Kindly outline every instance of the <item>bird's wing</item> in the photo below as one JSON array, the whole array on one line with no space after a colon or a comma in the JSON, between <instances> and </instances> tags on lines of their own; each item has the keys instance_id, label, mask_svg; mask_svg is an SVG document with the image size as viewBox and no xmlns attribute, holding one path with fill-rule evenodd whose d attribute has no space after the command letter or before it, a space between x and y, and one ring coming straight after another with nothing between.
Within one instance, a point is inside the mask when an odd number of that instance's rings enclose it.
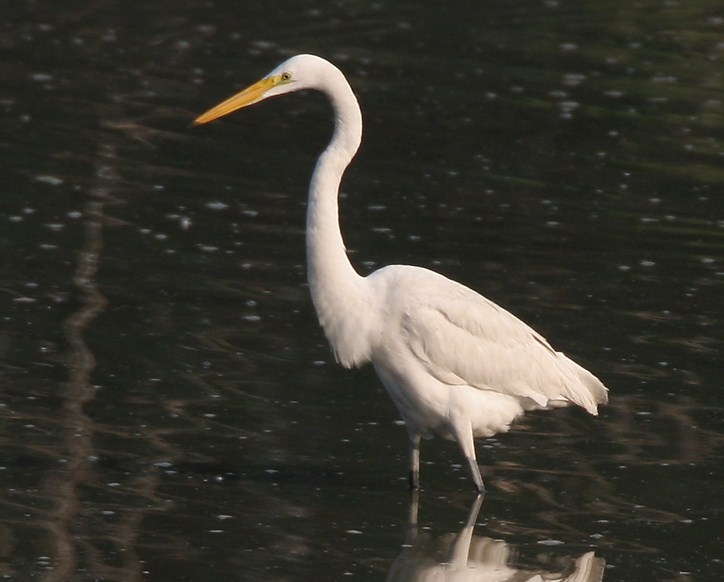
<instances>
[{"instance_id":1,"label":"bird's wing","mask_svg":"<svg viewBox=\"0 0 724 582\"><path fill-rule=\"evenodd\" d=\"M551 401L569 401L584 407L589 413L596 414L597 404L607 401L607 390L597 378L561 353L554 350L545 338L507 311L468 288L450 281L451 285L439 293L425 294L423 299L409 304L402 318L402 332L410 350L436 379L450 385L466 384L484 390L490 390L529 400L544 408Z\"/></svg>"}]
</instances>

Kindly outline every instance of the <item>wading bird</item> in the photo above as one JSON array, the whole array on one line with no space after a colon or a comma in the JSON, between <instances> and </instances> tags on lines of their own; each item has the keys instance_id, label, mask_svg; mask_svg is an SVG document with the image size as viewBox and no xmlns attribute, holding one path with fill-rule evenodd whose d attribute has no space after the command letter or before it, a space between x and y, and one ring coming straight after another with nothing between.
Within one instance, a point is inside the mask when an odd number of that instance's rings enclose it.
<instances>
[{"instance_id":1,"label":"wading bird","mask_svg":"<svg viewBox=\"0 0 724 582\"><path fill-rule=\"evenodd\" d=\"M262 79L198 117L194 124L203 124L267 98L306 89L322 91L331 101L335 123L332 139L319 158L310 183L306 227L307 268L310 291L320 323L339 363L348 369L371 362L398 409L409 433L409 486L419 487L419 440L437 435L457 442L467 460L477 491L484 492L484 485L476 459L474 437L487 437L509 429L512 421L526 411L574 403L596 416L598 404L607 402L607 389L595 376L553 348L542 336L504 309L469 288L432 271L415 266L389 265L362 278L348 260L339 222L338 194L342 176L361 144L362 116L356 97L341 70L318 56L298 55L287 60Z\"/></svg>"}]
</instances>

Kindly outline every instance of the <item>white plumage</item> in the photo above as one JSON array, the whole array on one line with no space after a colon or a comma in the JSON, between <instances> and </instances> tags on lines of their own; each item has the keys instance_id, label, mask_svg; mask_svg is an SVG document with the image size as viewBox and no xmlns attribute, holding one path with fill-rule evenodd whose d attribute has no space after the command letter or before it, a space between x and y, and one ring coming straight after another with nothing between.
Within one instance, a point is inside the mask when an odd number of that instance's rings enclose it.
<instances>
[{"instance_id":1,"label":"white plumage","mask_svg":"<svg viewBox=\"0 0 724 582\"><path fill-rule=\"evenodd\" d=\"M342 73L328 61L312 55L298 55L283 63L263 79L200 116L194 123L201 124L269 97L303 89L316 89L328 95L334 111L336 131L317 163L310 186L306 228L308 276L311 293L318 317L339 362L348 368L371 362L397 407L409 431L410 485L418 487L420 438L437 435L456 440L467 459L478 491L485 490L476 460L473 438L490 436L509 429L511 422L525 411L575 403L595 415L599 404L607 402L607 389L595 376L550 346L543 337L507 311L467 287L427 269L401 265L386 266L363 278L355 271L347 257L339 224L338 195L341 178L361 143L362 119L356 98Z\"/></svg>"}]
</instances>

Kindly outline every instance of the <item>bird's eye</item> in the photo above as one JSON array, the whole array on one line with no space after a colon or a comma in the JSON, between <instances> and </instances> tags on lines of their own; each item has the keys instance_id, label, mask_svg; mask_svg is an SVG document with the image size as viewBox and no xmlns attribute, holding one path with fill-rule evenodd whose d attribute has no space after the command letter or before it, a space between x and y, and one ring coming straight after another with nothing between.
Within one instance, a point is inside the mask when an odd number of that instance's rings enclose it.
<instances>
[{"instance_id":1,"label":"bird's eye","mask_svg":"<svg viewBox=\"0 0 724 582\"><path fill-rule=\"evenodd\" d=\"M283 74L282 72L281 79L282 81L287 82L291 80L292 78L292 74L288 72L284 72Z\"/></svg>"}]
</instances>

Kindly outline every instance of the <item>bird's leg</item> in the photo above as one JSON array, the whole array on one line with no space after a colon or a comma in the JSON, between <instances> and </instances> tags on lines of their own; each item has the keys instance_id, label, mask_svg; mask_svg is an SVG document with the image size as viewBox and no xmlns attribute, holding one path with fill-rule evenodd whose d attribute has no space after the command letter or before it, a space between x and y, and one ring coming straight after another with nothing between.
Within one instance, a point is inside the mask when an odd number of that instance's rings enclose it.
<instances>
[{"instance_id":1,"label":"bird's leg","mask_svg":"<svg viewBox=\"0 0 724 582\"><path fill-rule=\"evenodd\" d=\"M476 458L473 452L473 456L467 458L478 495L483 495L485 492L485 487L483 481Z\"/></svg>"},{"instance_id":2,"label":"bird's leg","mask_svg":"<svg viewBox=\"0 0 724 582\"><path fill-rule=\"evenodd\" d=\"M409 455L409 488L415 490L419 488L419 458L420 436L419 434L410 432L409 435L408 447Z\"/></svg>"},{"instance_id":3,"label":"bird's leg","mask_svg":"<svg viewBox=\"0 0 724 582\"><path fill-rule=\"evenodd\" d=\"M473 437L472 428L468 420L458 419L458 423L453 420L452 427L453 434L469 464L471 474L475 484L476 489L479 494L484 494L485 490L483 481L476 458L475 446Z\"/></svg>"},{"instance_id":4,"label":"bird's leg","mask_svg":"<svg viewBox=\"0 0 724 582\"><path fill-rule=\"evenodd\" d=\"M416 488L410 491L410 497L408 513L408 519L405 537L405 544L412 546L418 536L418 522L419 492Z\"/></svg>"}]
</instances>

